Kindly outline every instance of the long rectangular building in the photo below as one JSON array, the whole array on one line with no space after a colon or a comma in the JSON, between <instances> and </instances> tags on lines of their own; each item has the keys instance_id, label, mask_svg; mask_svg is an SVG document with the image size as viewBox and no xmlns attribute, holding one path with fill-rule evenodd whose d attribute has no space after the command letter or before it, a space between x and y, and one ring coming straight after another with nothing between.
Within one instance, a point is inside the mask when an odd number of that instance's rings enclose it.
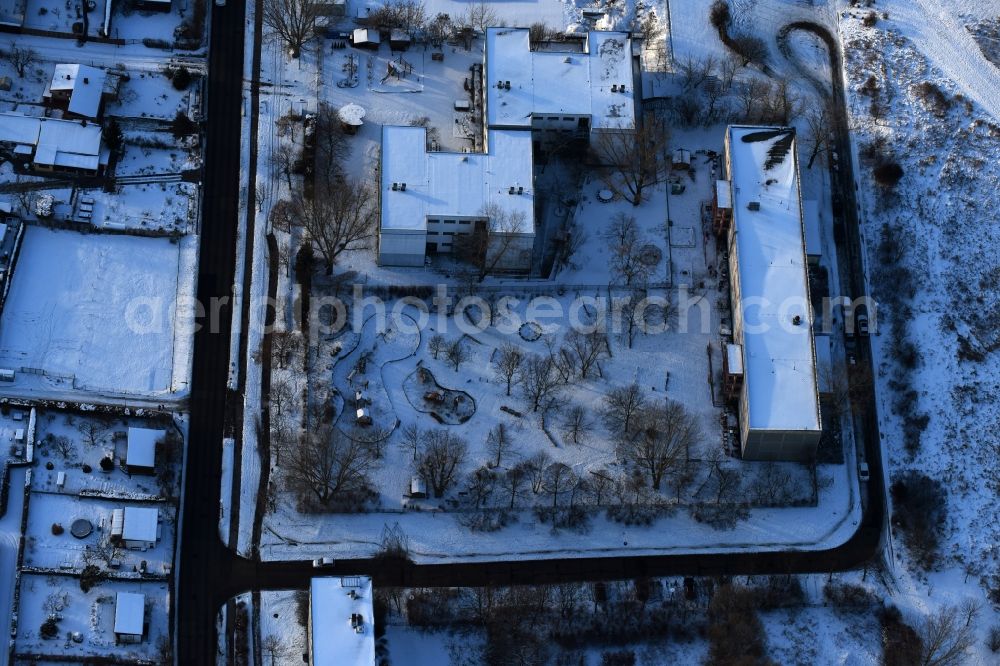
<instances>
[{"instance_id":1,"label":"long rectangular building","mask_svg":"<svg viewBox=\"0 0 1000 666\"><path fill-rule=\"evenodd\" d=\"M730 126L726 136L726 177L730 195L716 204L731 205L732 222L727 233L734 319L733 338L742 355L741 363L727 363L727 374L741 373L741 383L737 383L742 453L746 459L806 461L814 457L821 433L821 423L803 223L802 206L794 128Z\"/></svg>"}]
</instances>

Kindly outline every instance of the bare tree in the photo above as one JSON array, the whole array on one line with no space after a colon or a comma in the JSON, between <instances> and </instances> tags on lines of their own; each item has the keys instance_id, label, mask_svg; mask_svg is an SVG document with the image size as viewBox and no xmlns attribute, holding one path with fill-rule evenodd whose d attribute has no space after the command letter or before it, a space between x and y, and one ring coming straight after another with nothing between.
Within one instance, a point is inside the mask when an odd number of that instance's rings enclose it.
<instances>
[{"instance_id":1,"label":"bare tree","mask_svg":"<svg viewBox=\"0 0 1000 666\"><path fill-rule=\"evenodd\" d=\"M342 122L339 117L339 110L325 102L320 102L317 108L312 129L312 136L315 148L315 172L318 184L323 187L331 186L344 175L343 165L350 155L351 147L348 141L348 136L344 131Z\"/></svg>"},{"instance_id":2,"label":"bare tree","mask_svg":"<svg viewBox=\"0 0 1000 666\"><path fill-rule=\"evenodd\" d=\"M288 207L292 223L303 228L319 250L326 264L326 272L330 275L338 258L343 252L364 249L374 235L375 221L374 196L370 186L359 180L345 178L327 186L317 187L312 199L308 199L300 191Z\"/></svg>"},{"instance_id":3,"label":"bare tree","mask_svg":"<svg viewBox=\"0 0 1000 666\"><path fill-rule=\"evenodd\" d=\"M352 440L330 424L323 424L304 431L297 445L286 463L286 471L290 484L300 492L311 494L322 505L326 505L333 499L343 493L358 491L368 486L368 475L374 463L373 449L365 443Z\"/></svg>"},{"instance_id":4,"label":"bare tree","mask_svg":"<svg viewBox=\"0 0 1000 666\"><path fill-rule=\"evenodd\" d=\"M499 21L498 16L490 3L485 0L480 0L473 4L469 5L459 21L460 24L467 25L477 32L485 33L487 28L498 25Z\"/></svg>"},{"instance_id":5,"label":"bare tree","mask_svg":"<svg viewBox=\"0 0 1000 666\"><path fill-rule=\"evenodd\" d=\"M618 438L633 431L633 419L637 412L644 408L646 404L646 396L638 383L634 382L629 385L612 389L605 397L602 415L605 424L609 431Z\"/></svg>"},{"instance_id":6,"label":"bare tree","mask_svg":"<svg viewBox=\"0 0 1000 666\"><path fill-rule=\"evenodd\" d=\"M445 41L450 36L453 29L453 25L449 14L440 13L427 24L427 37L433 47L441 47Z\"/></svg>"},{"instance_id":7,"label":"bare tree","mask_svg":"<svg viewBox=\"0 0 1000 666\"><path fill-rule=\"evenodd\" d=\"M121 542L116 540L112 540L109 532L108 534L83 551L83 560L85 564L95 564L100 561L106 567L110 568L115 561L121 559L125 551Z\"/></svg>"},{"instance_id":8,"label":"bare tree","mask_svg":"<svg viewBox=\"0 0 1000 666\"><path fill-rule=\"evenodd\" d=\"M483 466L478 468L468 475L465 486L465 498L477 510L483 508L489 504L489 501L493 494L497 484L497 474L487 467Z\"/></svg>"},{"instance_id":9,"label":"bare tree","mask_svg":"<svg viewBox=\"0 0 1000 666\"><path fill-rule=\"evenodd\" d=\"M448 344L446 338L440 334L435 334L428 340L428 350L432 353L435 360L437 360L440 353L446 351L448 348Z\"/></svg>"},{"instance_id":10,"label":"bare tree","mask_svg":"<svg viewBox=\"0 0 1000 666\"><path fill-rule=\"evenodd\" d=\"M586 410L581 405L576 405L565 412L562 423L562 428L563 436L574 444L578 444L582 443L584 436L591 426L591 422Z\"/></svg>"},{"instance_id":11,"label":"bare tree","mask_svg":"<svg viewBox=\"0 0 1000 666\"><path fill-rule=\"evenodd\" d=\"M457 255L477 268L479 281L503 266L505 261L515 258L515 253L520 252L518 240L527 228L527 217L522 211L510 210L496 202L490 202L479 211L483 219L475 221L472 232L456 236L454 250Z\"/></svg>"},{"instance_id":12,"label":"bare tree","mask_svg":"<svg viewBox=\"0 0 1000 666\"><path fill-rule=\"evenodd\" d=\"M545 468L542 481L542 490L552 498L552 507L558 506L558 500L561 495L570 491L577 481L577 476L569 466L564 463L558 462L553 462Z\"/></svg>"},{"instance_id":13,"label":"bare tree","mask_svg":"<svg viewBox=\"0 0 1000 666\"><path fill-rule=\"evenodd\" d=\"M261 647L263 654L269 657L271 666L275 666L278 661L283 659L290 654L290 649L280 637L275 634L269 634L262 640Z\"/></svg>"},{"instance_id":14,"label":"bare tree","mask_svg":"<svg viewBox=\"0 0 1000 666\"><path fill-rule=\"evenodd\" d=\"M921 648L921 657L920 666L956 666L967 662L968 657L967 653L974 643L975 633L971 622L965 622L958 607L949 606L926 618L920 628Z\"/></svg>"},{"instance_id":15,"label":"bare tree","mask_svg":"<svg viewBox=\"0 0 1000 666\"><path fill-rule=\"evenodd\" d=\"M545 451L540 451L530 457L523 463L523 467L530 484L532 492L536 494L541 491L545 470L551 462L551 458Z\"/></svg>"},{"instance_id":16,"label":"bare tree","mask_svg":"<svg viewBox=\"0 0 1000 666\"><path fill-rule=\"evenodd\" d=\"M512 380L517 373L524 360L524 352L518 347L509 343L505 343L498 351L492 362L495 376L501 381L506 382L506 395L510 397Z\"/></svg>"},{"instance_id":17,"label":"bare tree","mask_svg":"<svg viewBox=\"0 0 1000 666\"><path fill-rule=\"evenodd\" d=\"M32 48L23 48L15 44L9 49L1 55L15 68L19 78L24 78L28 67L37 60L37 54Z\"/></svg>"},{"instance_id":18,"label":"bare tree","mask_svg":"<svg viewBox=\"0 0 1000 666\"><path fill-rule=\"evenodd\" d=\"M94 448L103 444L110 430L110 426L107 422L97 419L88 418L77 425L77 430L81 434L84 444L90 448Z\"/></svg>"},{"instance_id":19,"label":"bare tree","mask_svg":"<svg viewBox=\"0 0 1000 666\"><path fill-rule=\"evenodd\" d=\"M553 396L558 391L561 384L561 379L557 368L552 356L544 356L536 354L529 354L518 371L518 379L523 394L526 400L531 403L533 411L537 412L542 403Z\"/></svg>"},{"instance_id":20,"label":"bare tree","mask_svg":"<svg viewBox=\"0 0 1000 666\"><path fill-rule=\"evenodd\" d=\"M606 186L613 192L629 201L636 207L644 201L644 192L647 187L663 181L666 177L668 168L666 156L669 140L669 136L664 120L655 118L651 113L637 129L623 128L619 130L601 132L594 139L593 148L599 161L605 166L602 179Z\"/></svg>"},{"instance_id":21,"label":"bare tree","mask_svg":"<svg viewBox=\"0 0 1000 666\"><path fill-rule=\"evenodd\" d=\"M543 22L534 22L529 27L529 43L533 45L548 41L549 41L556 32Z\"/></svg>"},{"instance_id":22,"label":"bare tree","mask_svg":"<svg viewBox=\"0 0 1000 666\"><path fill-rule=\"evenodd\" d=\"M740 60L733 54L728 54L725 58L721 59L718 69L720 77L722 90L728 92L733 86L736 73L741 66Z\"/></svg>"},{"instance_id":23,"label":"bare tree","mask_svg":"<svg viewBox=\"0 0 1000 666\"><path fill-rule=\"evenodd\" d=\"M510 468L499 478L499 482L506 495L508 502L508 508L513 510L517 499L521 493L528 475L528 471L523 463Z\"/></svg>"},{"instance_id":24,"label":"bare tree","mask_svg":"<svg viewBox=\"0 0 1000 666\"><path fill-rule=\"evenodd\" d=\"M646 240L645 236L639 227L635 217L622 213L618 213L612 217L603 235L604 239L608 242L611 255L609 267L616 280L628 286L637 285L645 283L653 268L644 261L643 250Z\"/></svg>"},{"instance_id":25,"label":"bare tree","mask_svg":"<svg viewBox=\"0 0 1000 666\"><path fill-rule=\"evenodd\" d=\"M681 62L679 68L680 80L685 90L698 90L715 73L716 67L716 61L714 57L710 55L706 57L696 58L689 55L685 60Z\"/></svg>"},{"instance_id":26,"label":"bare tree","mask_svg":"<svg viewBox=\"0 0 1000 666\"><path fill-rule=\"evenodd\" d=\"M433 490L435 497L442 497L449 487L453 484L459 468L466 458L468 448L466 443L456 435L444 430L432 430L426 434L423 448L415 464L416 471Z\"/></svg>"},{"instance_id":27,"label":"bare tree","mask_svg":"<svg viewBox=\"0 0 1000 666\"><path fill-rule=\"evenodd\" d=\"M448 348L447 353L448 360L453 366L456 373L459 369L461 364L469 359L469 352L462 339L460 338L454 341Z\"/></svg>"},{"instance_id":28,"label":"bare tree","mask_svg":"<svg viewBox=\"0 0 1000 666\"><path fill-rule=\"evenodd\" d=\"M301 348L303 340L301 333L295 330L274 331L271 338L272 342L272 363L281 368L285 368L292 356L298 352Z\"/></svg>"},{"instance_id":29,"label":"bare tree","mask_svg":"<svg viewBox=\"0 0 1000 666\"><path fill-rule=\"evenodd\" d=\"M751 35L740 35L732 38L732 45L734 49L741 57L743 66L753 63L762 65L768 57L768 49L764 40L759 37Z\"/></svg>"},{"instance_id":30,"label":"bare tree","mask_svg":"<svg viewBox=\"0 0 1000 666\"><path fill-rule=\"evenodd\" d=\"M284 178L290 191L294 189L292 177L295 173L299 155L298 151L293 144L287 141L279 141L278 144L271 153L270 158L270 163L273 170L279 177Z\"/></svg>"},{"instance_id":31,"label":"bare tree","mask_svg":"<svg viewBox=\"0 0 1000 666\"><path fill-rule=\"evenodd\" d=\"M504 458L508 458L515 453L517 448L515 440L506 423L498 423L489 432L486 440L487 450L492 459L491 464L494 467L499 467L502 463Z\"/></svg>"},{"instance_id":32,"label":"bare tree","mask_svg":"<svg viewBox=\"0 0 1000 666\"><path fill-rule=\"evenodd\" d=\"M816 158L822 153L829 151L829 140L832 127L832 122L830 105L824 101L810 107L805 114L807 126L807 132L805 133L806 143L809 147L809 156L806 168L811 168Z\"/></svg>"},{"instance_id":33,"label":"bare tree","mask_svg":"<svg viewBox=\"0 0 1000 666\"><path fill-rule=\"evenodd\" d=\"M404 449L412 454L412 460L416 461L418 457L419 453L425 434L419 426L411 422L401 429L402 436L401 441L401 445Z\"/></svg>"},{"instance_id":34,"label":"bare tree","mask_svg":"<svg viewBox=\"0 0 1000 666\"><path fill-rule=\"evenodd\" d=\"M69 460L75 456L76 452L76 447L74 442L68 437L64 435L52 435L49 433L45 439L46 444L56 453L66 460Z\"/></svg>"},{"instance_id":35,"label":"bare tree","mask_svg":"<svg viewBox=\"0 0 1000 666\"><path fill-rule=\"evenodd\" d=\"M643 470L648 477L652 488L659 491L665 474L679 463L688 459L690 447L700 434L695 417L680 403L669 399L648 405L639 411L631 423L632 429L619 443L618 454L621 459Z\"/></svg>"},{"instance_id":36,"label":"bare tree","mask_svg":"<svg viewBox=\"0 0 1000 666\"><path fill-rule=\"evenodd\" d=\"M599 360L607 355L607 338L605 333L599 329L587 333L583 333L573 329L565 338L567 347L576 357L577 361L576 366L582 379L587 379L591 371L598 366Z\"/></svg>"},{"instance_id":37,"label":"bare tree","mask_svg":"<svg viewBox=\"0 0 1000 666\"><path fill-rule=\"evenodd\" d=\"M291 57L298 58L305 43L314 35L317 19L323 12L324 4L317 0L267 0L264 4L262 18L264 24L288 47Z\"/></svg>"}]
</instances>

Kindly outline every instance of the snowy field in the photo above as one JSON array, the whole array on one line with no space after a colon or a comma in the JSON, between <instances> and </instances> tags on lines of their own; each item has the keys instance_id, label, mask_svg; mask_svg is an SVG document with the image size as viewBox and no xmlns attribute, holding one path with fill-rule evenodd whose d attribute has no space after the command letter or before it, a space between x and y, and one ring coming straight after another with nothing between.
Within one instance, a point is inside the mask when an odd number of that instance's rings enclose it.
<instances>
[{"instance_id":1,"label":"snowy field","mask_svg":"<svg viewBox=\"0 0 1000 666\"><path fill-rule=\"evenodd\" d=\"M58 662L61 656L68 661L81 661L88 657L105 657L121 659L121 663L134 663L158 658L163 641L169 638L169 613L170 593L168 583L103 581L86 593L81 591L78 580L72 577L23 575L20 588L19 627L15 642L15 652L21 659L30 655L44 655L50 658L45 663ZM114 628L116 594L121 592L141 593L145 595L145 612L146 632L143 642L136 644L116 644ZM45 640L40 634L40 627L52 613L59 617L57 638ZM73 632L81 632L84 641L78 643L66 637Z\"/></svg>"},{"instance_id":2,"label":"snowy field","mask_svg":"<svg viewBox=\"0 0 1000 666\"><path fill-rule=\"evenodd\" d=\"M115 177L168 174L175 174L199 167L200 161L197 151L180 144L171 134L164 132L136 132L126 131L124 133L125 140L122 152L115 166Z\"/></svg>"},{"instance_id":3,"label":"snowy field","mask_svg":"<svg viewBox=\"0 0 1000 666\"><path fill-rule=\"evenodd\" d=\"M178 91L163 72L131 72L128 80L122 81L118 99L109 103L106 112L111 115L127 118L142 118L172 120L179 111L190 115L192 102L196 90L200 85L200 79L196 77L186 90Z\"/></svg>"},{"instance_id":4,"label":"snowy field","mask_svg":"<svg viewBox=\"0 0 1000 666\"><path fill-rule=\"evenodd\" d=\"M177 390L187 382L188 360L180 361L189 343L175 344L174 317L180 275L182 279L180 296L192 288L186 267L192 247L183 242L184 252L168 240L120 236L96 236L32 227L27 230L12 286L0 323L0 366L18 369L29 367L40 374L19 373L15 387L39 382L61 388L148 394L161 394ZM180 325L178 332L182 339L187 329Z\"/></svg>"}]
</instances>

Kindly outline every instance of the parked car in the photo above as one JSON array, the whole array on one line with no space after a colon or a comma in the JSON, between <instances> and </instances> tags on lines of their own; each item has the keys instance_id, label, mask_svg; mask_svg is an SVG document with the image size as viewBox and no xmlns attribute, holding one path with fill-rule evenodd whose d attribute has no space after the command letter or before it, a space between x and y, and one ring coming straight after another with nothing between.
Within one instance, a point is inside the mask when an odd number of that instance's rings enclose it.
<instances>
[{"instance_id":1,"label":"parked car","mask_svg":"<svg viewBox=\"0 0 1000 666\"><path fill-rule=\"evenodd\" d=\"M865 462L861 462L859 465L859 478L861 482L868 482L870 478L869 465Z\"/></svg>"},{"instance_id":2,"label":"parked car","mask_svg":"<svg viewBox=\"0 0 1000 666\"><path fill-rule=\"evenodd\" d=\"M313 560L313 568L325 568L334 566L336 560L332 557L321 557Z\"/></svg>"}]
</instances>

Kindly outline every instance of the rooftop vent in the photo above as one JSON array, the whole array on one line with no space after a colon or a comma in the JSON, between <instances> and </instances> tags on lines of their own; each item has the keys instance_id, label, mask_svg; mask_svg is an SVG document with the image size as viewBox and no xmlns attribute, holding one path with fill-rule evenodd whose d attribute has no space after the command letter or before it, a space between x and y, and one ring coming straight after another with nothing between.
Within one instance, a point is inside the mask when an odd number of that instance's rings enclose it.
<instances>
[{"instance_id":1,"label":"rooftop vent","mask_svg":"<svg viewBox=\"0 0 1000 666\"><path fill-rule=\"evenodd\" d=\"M515 190L516 191L514 186L511 186L509 189L508 193L511 195L515 194Z\"/></svg>"},{"instance_id":2,"label":"rooftop vent","mask_svg":"<svg viewBox=\"0 0 1000 666\"><path fill-rule=\"evenodd\" d=\"M611 91L614 92L618 92L618 85L616 84L612 84Z\"/></svg>"},{"instance_id":3,"label":"rooftop vent","mask_svg":"<svg viewBox=\"0 0 1000 666\"><path fill-rule=\"evenodd\" d=\"M511 83L508 79L506 82L505 80L504 86L505 90L510 90L511 88Z\"/></svg>"},{"instance_id":4,"label":"rooftop vent","mask_svg":"<svg viewBox=\"0 0 1000 666\"><path fill-rule=\"evenodd\" d=\"M760 209L760 202L758 201L752 201L748 203L747 208L751 211L759 211Z\"/></svg>"},{"instance_id":5,"label":"rooftop vent","mask_svg":"<svg viewBox=\"0 0 1000 666\"><path fill-rule=\"evenodd\" d=\"M89 77L84 77L83 79L83 83L85 84L89 84Z\"/></svg>"},{"instance_id":6,"label":"rooftop vent","mask_svg":"<svg viewBox=\"0 0 1000 666\"><path fill-rule=\"evenodd\" d=\"M517 194L519 195L523 194L523 186L518 186L517 190Z\"/></svg>"},{"instance_id":7,"label":"rooftop vent","mask_svg":"<svg viewBox=\"0 0 1000 666\"><path fill-rule=\"evenodd\" d=\"M398 183L393 182L391 186L392 191L397 191L398 189Z\"/></svg>"},{"instance_id":8,"label":"rooftop vent","mask_svg":"<svg viewBox=\"0 0 1000 666\"><path fill-rule=\"evenodd\" d=\"M800 325L802 320L800 315L797 315L793 316L792 321L793 325L798 326Z\"/></svg>"},{"instance_id":9,"label":"rooftop vent","mask_svg":"<svg viewBox=\"0 0 1000 666\"><path fill-rule=\"evenodd\" d=\"M400 190L401 191L405 192L406 190L406 183L404 182L399 184L401 185L399 186Z\"/></svg>"},{"instance_id":10,"label":"rooftop vent","mask_svg":"<svg viewBox=\"0 0 1000 666\"><path fill-rule=\"evenodd\" d=\"M619 85L619 91L623 93L627 91L626 90L625 84L621 83Z\"/></svg>"},{"instance_id":11,"label":"rooftop vent","mask_svg":"<svg viewBox=\"0 0 1000 666\"><path fill-rule=\"evenodd\" d=\"M569 56L568 56L564 59L564 63L568 64L572 63L572 58Z\"/></svg>"}]
</instances>

